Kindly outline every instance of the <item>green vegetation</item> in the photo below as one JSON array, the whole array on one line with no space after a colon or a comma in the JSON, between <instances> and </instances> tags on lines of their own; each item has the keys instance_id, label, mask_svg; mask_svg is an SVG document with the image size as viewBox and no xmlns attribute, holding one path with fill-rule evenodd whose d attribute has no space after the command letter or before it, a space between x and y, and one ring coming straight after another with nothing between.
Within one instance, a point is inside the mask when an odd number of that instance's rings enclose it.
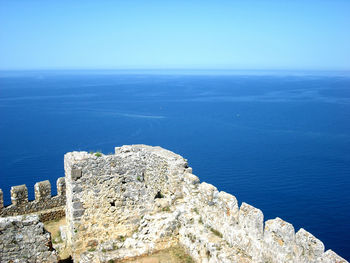
<instances>
[{"instance_id":1,"label":"green vegetation","mask_svg":"<svg viewBox=\"0 0 350 263\"><path fill-rule=\"evenodd\" d=\"M201 218L200 216L199 223L202 224L203 224L202 216Z\"/></svg>"},{"instance_id":2,"label":"green vegetation","mask_svg":"<svg viewBox=\"0 0 350 263\"><path fill-rule=\"evenodd\" d=\"M126 238L124 237L126 236L120 235L118 238L119 241L124 242Z\"/></svg>"},{"instance_id":3,"label":"green vegetation","mask_svg":"<svg viewBox=\"0 0 350 263\"><path fill-rule=\"evenodd\" d=\"M102 155L101 151L91 151L88 153L93 154L97 157L102 157Z\"/></svg>"},{"instance_id":4,"label":"green vegetation","mask_svg":"<svg viewBox=\"0 0 350 263\"><path fill-rule=\"evenodd\" d=\"M176 247L171 249L170 248L170 253L174 256L180 261L178 262L189 263L194 263L193 259L187 254L185 252L182 248L178 247Z\"/></svg>"},{"instance_id":5,"label":"green vegetation","mask_svg":"<svg viewBox=\"0 0 350 263\"><path fill-rule=\"evenodd\" d=\"M162 210L164 212L170 212L171 211L169 206L165 206L167 207L163 207Z\"/></svg>"},{"instance_id":6,"label":"green vegetation","mask_svg":"<svg viewBox=\"0 0 350 263\"><path fill-rule=\"evenodd\" d=\"M210 228L211 232L215 235L221 238L224 236L217 230L213 228Z\"/></svg>"}]
</instances>

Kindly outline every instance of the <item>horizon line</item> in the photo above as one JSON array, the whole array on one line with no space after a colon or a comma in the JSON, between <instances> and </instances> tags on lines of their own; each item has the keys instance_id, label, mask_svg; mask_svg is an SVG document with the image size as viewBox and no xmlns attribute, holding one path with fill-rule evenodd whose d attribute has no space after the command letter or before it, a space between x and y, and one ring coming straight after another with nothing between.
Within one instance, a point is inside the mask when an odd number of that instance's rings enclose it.
<instances>
[{"instance_id":1,"label":"horizon line","mask_svg":"<svg viewBox=\"0 0 350 263\"><path fill-rule=\"evenodd\" d=\"M305 69L297 68L242 68L200 68L192 67L194 68L185 68L187 67L181 68L182 67L164 68L159 67L149 68L136 67L132 68L125 67L123 68L7 68L9 69L4 68L0 68L0 71L155 71L153 70L162 71L173 71L177 70L186 71L304 71L323 72L327 71L329 72L350 71L350 69L341 69L343 68L335 69L327 69L323 68L315 69L309 68Z\"/></svg>"}]
</instances>

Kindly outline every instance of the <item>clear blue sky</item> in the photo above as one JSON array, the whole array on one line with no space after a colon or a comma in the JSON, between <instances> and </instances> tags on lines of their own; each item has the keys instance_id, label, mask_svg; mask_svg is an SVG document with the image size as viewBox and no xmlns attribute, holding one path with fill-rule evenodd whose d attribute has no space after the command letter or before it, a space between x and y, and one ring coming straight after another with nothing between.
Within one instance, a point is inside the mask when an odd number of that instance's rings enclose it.
<instances>
[{"instance_id":1,"label":"clear blue sky","mask_svg":"<svg viewBox=\"0 0 350 263\"><path fill-rule=\"evenodd\" d=\"M266 1L262 0L198 1L187 0L169 1L128 0L122 1L75 1L0 0L0 69L51 69L90 68L94 69L125 68L201 68L266 69L350 69L350 1L346 0L286 0Z\"/></svg>"}]
</instances>

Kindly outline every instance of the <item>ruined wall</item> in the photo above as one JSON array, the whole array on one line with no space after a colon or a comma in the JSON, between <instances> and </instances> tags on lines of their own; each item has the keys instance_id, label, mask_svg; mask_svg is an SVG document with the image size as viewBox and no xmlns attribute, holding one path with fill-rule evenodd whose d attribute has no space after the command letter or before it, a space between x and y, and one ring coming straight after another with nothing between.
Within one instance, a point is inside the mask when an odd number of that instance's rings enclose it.
<instances>
[{"instance_id":1,"label":"ruined wall","mask_svg":"<svg viewBox=\"0 0 350 263\"><path fill-rule=\"evenodd\" d=\"M174 177L172 172L179 166L184 169L186 162L181 158L173 153L162 149L142 146L143 147L128 147L116 148L116 155L100 156L83 152L73 152L65 155L65 167L67 186L67 195L66 218L68 226L67 238L72 247L74 259L78 260L83 251L92 251L98 248L102 250L115 250L121 246L126 238L139 230L139 226L143 217L170 205L170 201L165 196L174 196L181 193L180 182ZM160 249L171 245L172 231L165 236L154 235L153 239L157 238L159 242L152 242L152 249ZM131 255L133 256L147 252L147 247L136 249ZM167 244L161 245L162 238ZM122 258L127 255L121 255L115 257Z\"/></svg>"},{"instance_id":2,"label":"ruined wall","mask_svg":"<svg viewBox=\"0 0 350 263\"><path fill-rule=\"evenodd\" d=\"M44 230L43 223L40 222L38 216L17 216L15 217L0 218L0 232L1 236L0 241L0 262L5 263L12 263L19 262L34 263L38 262L47 263L53 263L58 262L56 252L52 250L50 234Z\"/></svg>"},{"instance_id":3,"label":"ruined wall","mask_svg":"<svg viewBox=\"0 0 350 263\"><path fill-rule=\"evenodd\" d=\"M262 211L248 204L244 203L239 207L235 197L222 191L220 192L212 185L205 183L201 183L192 175L185 175L185 177L192 178L185 192L185 203L190 205L192 213L184 214L183 222L180 224L183 226L180 230L180 243L189 250L190 254L199 262L252 262L275 263L288 262L302 263L311 262L333 262L342 263L348 262L330 250L324 252L325 247L322 242L303 229L300 229L296 234L293 226L289 223L278 218L264 222Z\"/></svg>"},{"instance_id":4,"label":"ruined wall","mask_svg":"<svg viewBox=\"0 0 350 263\"><path fill-rule=\"evenodd\" d=\"M0 217L14 216L33 213L37 213L39 216L41 221L46 221L61 218L65 215L65 208L66 196L65 192L66 190L65 179L66 178L62 177L57 180L57 196L51 196L51 185L49 181L44 181L36 183L34 187L35 196L35 200L31 201L28 201L28 190L26 185L22 185L11 187L11 200L12 204L8 206L4 207L3 197L3 193L0 188Z\"/></svg>"},{"instance_id":5,"label":"ruined wall","mask_svg":"<svg viewBox=\"0 0 350 263\"><path fill-rule=\"evenodd\" d=\"M182 157L159 147L153 147L141 145L117 147L115 155L99 155L82 152L73 152L65 155L65 167L67 187L67 238L73 249L73 257L80 262L107 262L111 260L136 256L171 246L175 243L180 243L197 262L259 262L268 263L293 262L297 263L316 262L347 262L330 250L324 252L324 244L302 228L296 234L293 226L279 218L264 222L262 211L243 202L240 208L235 197L225 192L220 192L212 185L200 182Z\"/></svg>"}]
</instances>

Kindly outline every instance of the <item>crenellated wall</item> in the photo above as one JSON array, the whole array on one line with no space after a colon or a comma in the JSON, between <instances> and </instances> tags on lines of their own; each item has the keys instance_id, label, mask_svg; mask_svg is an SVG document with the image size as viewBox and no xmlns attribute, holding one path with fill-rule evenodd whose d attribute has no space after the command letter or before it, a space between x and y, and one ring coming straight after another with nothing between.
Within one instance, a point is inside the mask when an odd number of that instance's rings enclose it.
<instances>
[{"instance_id":1,"label":"crenellated wall","mask_svg":"<svg viewBox=\"0 0 350 263\"><path fill-rule=\"evenodd\" d=\"M65 155L65 166L67 189L66 217L67 221L67 240L72 249L74 260L81 262L104 262L138 256L171 246L179 242L197 262L209 262L282 263L286 262L303 263L343 263L348 262L329 249L326 253L322 242L302 228L296 234L293 225L278 218L264 222L264 217L262 211L244 202L239 206L236 198L232 195L218 190L212 185L200 181L198 177L192 174L192 169L188 167L186 159L162 148L142 145L117 147L114 155L98 155L85 152L73 152Z\"/></svg>"},{"instance_id":2,"label":"crenellated wall","mask_svg":"<svg viewBox=\"0 0 350 263\"><path fill-rule=\"evenodd\" d=\"M51 185L48 180L36 183L34 187L35 200L31 201L28 200L28 190L25 184L11 187L11 200L12 204L8 206L4 206L3 197L3 193L0 188L0 217L14 216L35 213L37 213L42 221L51 220L61 218L65 215L66 193L65 177L62 177L57 179L57 195L52 197L51 192Z\"/></svg>"},{"instance_id":3,"label":"crenellated wall","mask_svg":"<svg viewBox=\"0 0 350 263\"><path fill-rule=\"evenodd\" d=\"M262 211L244 202L239 206L237 199L232 195L222 191L210 184L202 182L195 176L183 157L162 148L142 145L116 147L115 154L109 155L75 152L67 153L64 159L65 177L57 180L57 196L51 196L51 186L49 181L35 183L35 201L28 201L28 191L25 185L11 187L11 205L4 207L2 190L0 188L0 218L0 262L11 262L26 254L34 253L38 256L46 255L52 257L51 262L56 262L56 252L52 251L49 234L45 232L38 218L42 221L60 218L66 215L66 226L59 229L66 245L72 253L74 261L82 263L95 262L107 263L147 254L179 244L184 247L196 262L213 263L225 262L249 263L348 263L330 249L326 251L323 243L304 229L296 231L291 224L279 218L265 221ZM24 216L10 217L16 215L34 214L39 216ZM37 236L34 243L30 242L32 235ZM36 262L34 256L32 261L28 260L22 262Z\"/></svg>"}]
</instances>

